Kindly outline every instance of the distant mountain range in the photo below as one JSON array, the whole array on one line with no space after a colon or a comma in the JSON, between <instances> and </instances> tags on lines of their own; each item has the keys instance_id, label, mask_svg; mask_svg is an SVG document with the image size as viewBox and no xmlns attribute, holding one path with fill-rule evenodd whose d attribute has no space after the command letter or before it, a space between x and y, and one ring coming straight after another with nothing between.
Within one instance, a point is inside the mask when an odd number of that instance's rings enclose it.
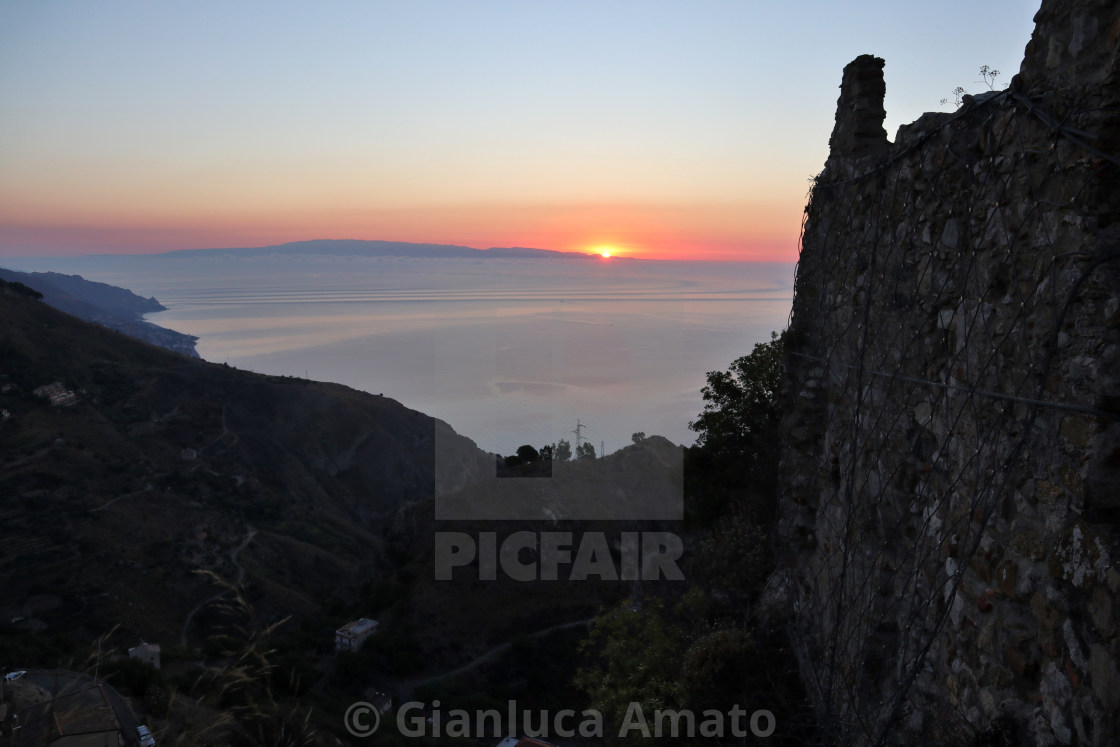
<instances>
[{"instance_id":1,"label":"distant mountain range","mask_svg":"<svg viewBox=\"0 0 1120 747\"><path fill-rule=\"evenodd\" d=\"M193 258L222 255L246 257L278 255L308 255L443 258L598 258L600 255L574 252L566 252L519 247L495 247L483 250L459 245L399 242L349 239L337 240L319 239L259 247L176 250L155 255L171 258Z\"/></svg>"}]
</instances>

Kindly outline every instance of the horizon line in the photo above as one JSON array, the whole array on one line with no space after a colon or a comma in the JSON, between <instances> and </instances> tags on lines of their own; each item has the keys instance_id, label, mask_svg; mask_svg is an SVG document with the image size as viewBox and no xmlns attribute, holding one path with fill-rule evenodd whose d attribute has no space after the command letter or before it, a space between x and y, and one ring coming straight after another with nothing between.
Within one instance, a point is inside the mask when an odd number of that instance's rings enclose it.
<instances>
[{"instance_id":1,"label":"horizon line","mask_svg":"<svg viewBox=\"0 0 1120 747\"><path fill-rule=\"evenodd\" d=\"M0 255L0 262L7 260L123 258L128 257L165 257L169 255L217 252L231 252L276 249L286 249L290 251L302 244L332 243L390 244L423 247L465 249L483 254L493 251L501 252L513 250L540 254L492 257L496 259L548 259L565 258L596 259L601 261L620 260L637 260L651 262L712 262L796 264L797 259L763 259L654 257L618 253L614 251L627 251L625 247L613 247L609 257L598 253L575 250L545 249L525 246L493 246L485 248L474 247L464 244L376 239L342 238L317 238L313 239L301 239L274 244L239 246L219 246L126 252L94 252L79 254L44 253ZM463 257L427 257L404 254L398 255L380 255L389 258L436 259L454 259ZM337 253L332 256L366 257L371 256L356 252L352 254ZM317 252L308 252L306 256L311 256ZM299 255L298 251L292 251L292 255Z\"/></svg>"}]
</instances>

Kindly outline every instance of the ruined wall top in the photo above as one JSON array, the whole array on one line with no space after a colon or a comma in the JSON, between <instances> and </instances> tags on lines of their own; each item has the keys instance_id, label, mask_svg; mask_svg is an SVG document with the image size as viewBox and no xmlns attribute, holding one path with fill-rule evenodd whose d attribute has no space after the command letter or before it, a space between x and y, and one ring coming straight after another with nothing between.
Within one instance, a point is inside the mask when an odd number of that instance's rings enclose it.
<instances>
[{"instance_id":1,"label":"ruined wall top","mask_svg":"<svg viewBox=\"0 0 1120 747\"><path fill-rule=\"evenodd\" d=\"M883 124L885 117L884 101L885 85L883 70L885 63L884 59L862 54L844 68L834 130L830 138L830 156L825 169L835 176L846 170L844 166L853 166L869 160L877 160L889 151L889 144Z\"/></svg>"},{"instance_id":2,"label":"ruined wall top","mask_svg":"<svg viewBox=\"0 0 1120 747\"><path fill-rule=\"evenodd\" d=\"M1009 95L1028 106L1053 129L1073 128L1094 147L1106 152L1115 152L1120 146L1120 4L1113 0L1044 0L1034 18L1036 26L1025 52L1019 73L1011 80ZM892 155L892 146L883 127L885 116L884 59L867 54L859 56L844 68L840 94L823 181L833 181L861 174ZM920 121L904 128L922 130L924 124L940 124L949 113L925 114ZM972 106L972 97L965 96L965 108Z\"/></svg>"}]
</instances>

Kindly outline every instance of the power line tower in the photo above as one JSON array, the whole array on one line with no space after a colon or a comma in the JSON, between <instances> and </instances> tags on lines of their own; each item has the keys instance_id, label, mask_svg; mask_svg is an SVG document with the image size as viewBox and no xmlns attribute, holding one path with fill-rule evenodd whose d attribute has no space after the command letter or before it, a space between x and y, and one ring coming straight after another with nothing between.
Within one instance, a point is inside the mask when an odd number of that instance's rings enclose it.
<instances>
[{"instance_id":1,"label":"power line tower","mask_svg":"<svg viewBox=\"0 0 1120 747\"><path fill-rule=\"evenodd\" d=\"M577 426L572 432L576 435L577 439L577 450L581 444L582 438L582 428L586 427L586 425L581 423L577 417Z\"/></svg>"}]
</instances>

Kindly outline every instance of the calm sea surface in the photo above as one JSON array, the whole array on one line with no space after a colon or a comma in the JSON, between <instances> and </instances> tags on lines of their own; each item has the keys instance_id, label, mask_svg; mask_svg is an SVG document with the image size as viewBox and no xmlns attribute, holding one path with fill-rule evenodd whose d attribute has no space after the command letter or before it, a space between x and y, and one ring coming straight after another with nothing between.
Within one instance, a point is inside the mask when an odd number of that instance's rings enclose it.
<instances>
[{"instance_id":1,"label":"calm sea surface","mask_svg":"<svg viewBox=\"0 0 1120 747\"><path fill-rule=\"evenodd\" d=\"M627 445L633 432L662 435L677 443L692 444L695 435L687 425L703 409L700 391L708 371L722 369L785 326L792 299L792 263L709 263L566 259L421 259L344 257L176 258L158 256L15 260L4 264L23 270L54 270L126 287L144 296L156 296L170 310L147 317L157 324L198 336L201 357L256 371L338 382L373 393L382 393L447 422L487 450L509 455L521 444L539 446L565 438L573 441L577 418L587 439L610 452Z\"/></svg>"}]
</instances>

